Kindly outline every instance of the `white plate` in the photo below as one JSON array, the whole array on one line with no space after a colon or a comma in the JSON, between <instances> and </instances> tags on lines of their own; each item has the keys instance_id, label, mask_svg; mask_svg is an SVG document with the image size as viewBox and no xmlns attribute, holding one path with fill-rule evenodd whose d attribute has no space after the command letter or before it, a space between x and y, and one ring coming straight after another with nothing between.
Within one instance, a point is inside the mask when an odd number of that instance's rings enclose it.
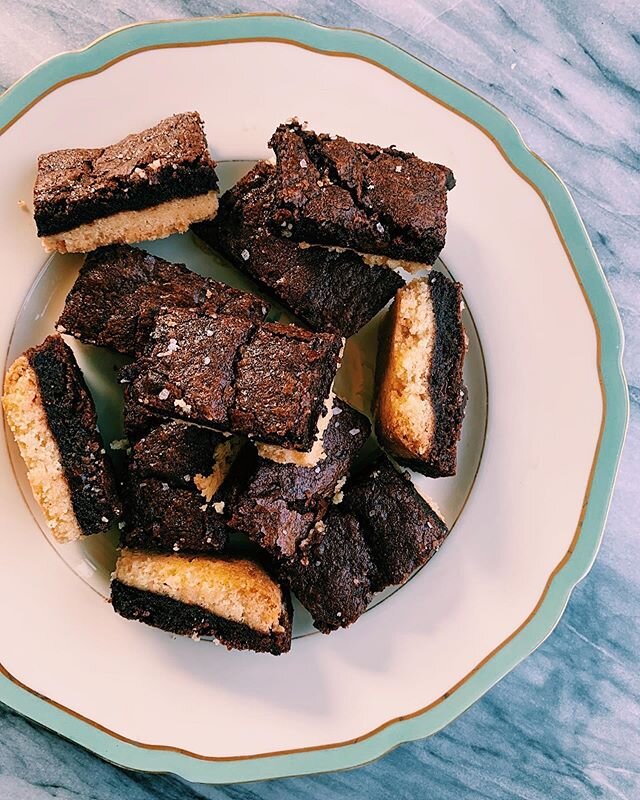
<instances>
[{"instance_id":1,"label":"white plate","mask_svg":"<svg viewBox=\"0 0 640 800\"><path fill-rule=\"evenodd\" d=\"M236 780L342 767L370 759L401 740L431 733L460 711L537 644L556 622L571 588L595 557L624 427L625 409L619 364L620 334L615 312L575 211L559 181L524 148L510 124L481 100L382 41L355 32L331 31L286 18L256 17L133 27L40 68L12 90L0 110L5 129L0 140L0 230L5 256L0 343L9 360L50 332L80 261L74 256L45 259L30 216L17 203L30 200L38 153L56 148L105 145L177 111L196 109L201 113L214 157L223 163L267 157L266 141L278 123L296 114L317 130L339 132L355 140L390 144L452 167L458 182L450 195L449 230L442 262L464 286L471 346L465 372L471 395L461 448L461 469L455 478L416 483L436 500L455 529L440 553L404 587L367 612L354 627L328 636L314 635L301 614L291 654L278 658L225 650L173 637L117 617L105 600L114 540L98 536L81 545L52 546L11 442L1 452L0 660L5 674L0 699L117 762L143 769L172 770L199 780ZM338 381L343 395L362 408L369 402L376 320L350 342ZM116 436L117 391L109 375L110 356L73 344L98 402L107 440ZM186 236L148 245L150 250L237 285L246 285L241 276L203 252ZM227 184L249 164L224 164L220 173Z\"/></svg>"}]
</instances>

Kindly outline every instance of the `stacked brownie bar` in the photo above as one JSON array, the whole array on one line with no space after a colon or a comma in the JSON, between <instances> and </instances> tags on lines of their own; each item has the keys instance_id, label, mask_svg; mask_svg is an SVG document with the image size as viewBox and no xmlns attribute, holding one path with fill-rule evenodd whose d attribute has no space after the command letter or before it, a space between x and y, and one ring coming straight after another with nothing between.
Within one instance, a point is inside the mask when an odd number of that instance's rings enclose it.
<instances>
[{"instance_id":1,"label":"stacked brownie bar","mask_svg":"<svg viewBox=\"0 0 640 800\"><path fill-rule=\"evenodd\" d=\"M54 151L40 156L34 191L34 214L38 234L46 250L62 252L88 252L106 244L137 242L165 237L176 232L183 232L194 222L213 217L218 206L216 165L209 153L202 120L196 112L175 115L142 132L130 135L117 143L104 148L80 148Z\"/></svg>"}]
</instances>

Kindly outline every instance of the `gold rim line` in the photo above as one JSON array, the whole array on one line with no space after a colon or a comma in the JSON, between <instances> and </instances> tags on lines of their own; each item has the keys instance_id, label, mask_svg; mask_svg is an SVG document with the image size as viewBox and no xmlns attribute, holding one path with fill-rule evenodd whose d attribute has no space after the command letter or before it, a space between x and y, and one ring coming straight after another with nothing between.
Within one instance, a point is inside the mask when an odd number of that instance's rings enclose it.
<instances>
[{"instance_id":1,"label":"gold rim line","mask_svg":"<svg viewBox=\"0 0 640 800\"><path fill-rule=\"evenodd\" d=\"M583 525L603 436L606 418L607 400L602 375L601 332L589 297L586 292L573 258L549 204L539 187L513 163L497 139L477 122L460 111L388 67L370 58L349 52L328 51L285 38L273 37L248 37L221 41L216 40L182 43L166 43L141 47L120 55L98 68L63 79L42 93L24 108L6 125L0 131L0 136L39 101L61 86L103 72L114 64L145 51L186 47L197 47L258 42L268 42L286 44L330 57L345 57L365 62L389 74L468 122L489 138L509 165L537 194L545 207L580 288L594 325L596 340L596 361L602 401L602 418L591 467L576 529L567 551L552 571L534 608L519 626L442 696L416 711L401 715L383 723L369 731L347 740L328 744L242 756L206 756L173 746L148 744L133 740L119 734L37 692L19 681L0 664L0 672L20 688L75 718L118 740L142 749L173 752L204 762L221 762L244 761L340 748L356 744L372 737L394 724L416 718L428 712L452 695L525 628L535 616L543 603L554 579L567 563L573 553ZM511 124L518 133L523 148L556 175L543 159L525 145L518 130L504 113L473 91L380 36L362 31L356 31L378 39L410 56L414 60L439 74L485 102ZM86 51L99 42L128 28L162 23L157 21L149 23L134 23L106 34L78 52ZM249 14L237 16L261 16L288 17L279 14ZM334 28L335 30L355 30L347 28Z\"/></svg>"}]
</instances>

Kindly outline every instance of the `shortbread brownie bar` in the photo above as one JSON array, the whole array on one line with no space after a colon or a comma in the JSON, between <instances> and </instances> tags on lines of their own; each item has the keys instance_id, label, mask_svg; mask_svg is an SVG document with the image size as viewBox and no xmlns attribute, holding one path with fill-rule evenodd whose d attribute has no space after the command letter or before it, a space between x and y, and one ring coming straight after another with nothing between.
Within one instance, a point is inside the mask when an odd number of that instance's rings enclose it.
<instances>
[{"instance_id":1,"label":"shortbread brownie bar","mask_svg":"<svg viewBox=\"0 0 640 800\"><path fill-rule=\"evenodd\" d=\"M275 167L267 162L259 162L248 174L222 196L216 219L197 224L192 228L198 236L271 293L285 306L315 329L335 331L346 337L355 333L382 309L405 282L395 271L379 266L367 266L359 255L351 251L337 252L317 247L302 249L292 240L273 234L269 228L269 220L273 213L276 180Z\"/></svg>"},{"instance_id":2,"label":"shortbread brownie bar","mask_svg":"<svg viewBox=\"0 0 640 800\"><path fill-rule=\"evenodd\" d=\"M257 320L264 319L268 310L267 304L256 296L191 272L185 265L172 263L142 250L126 245L116 245L99 249L88 254L73 287L67 297L63 311L58 321L58 330L73 336L86 343L108 347L121 353L134 355L146 345L158 310L169 307L199 308L208 313L230 314Z\"/></svg>"},{"instance_id":3,"label":"shortbread brownie bar","mask_svg":"<svg viewBox=\"0 0 640 800\"><path fill-rule=\"evenodd\" d=\"M377 364L376 430L381 445L399 462L432 477L455 475L458 441L460 437L466 401L466 389L463 382L463 364L468 343L462 322L462 287L442 274L434 272L428 277L417 279L399 291L380 332L380 345Z\"/></svg>"},{"instance_id":4,"label":"shortbread brownie bar","mask_svg":"<svg viewBox=\"0 0 640 800\"><path fill-rule=\"evenodd\" d=\"M230 649L250 650L278 655L289 651L291 643L292 610L288 591L274 580L260 565L246 559L209 556L188 557L184 555L148 553L125 549L120 552L111 585L111 599L114 610L126 619L136 620L171 633L195 638L211 637Z\"/></svg>"},{"instance_id":5,"label":"shortbread brownie bar","mask_svg":"<svg viewBox=\"0 0 640 800\"><path fill-rule=\"evenodd\" d=\"M123 371L122 379L130 381L129 396L153 414L181 419L221 430L244 434L266 443L310 452L317 436L319 420L329 398L343 343L338 335L327 333L313 333L294 326L275 323L256 323L246 318L200 314L197 310L173 309L158 316L149 347L142 358Z\"/></svg>"},{"instance_id":6,"label":"shortbread brownie bar","mask_svg":"<svg viewBox=\"0 0 640 800\"><path fill-rule=\"evenodd\" d=\"M370 420L337 397L323 438L324 457L319 459L316 466L306 467L291 463L278 463L259 455L260 449L248 448L225 498L229 526L245 533L278 561L295 556L300 544L333 503L342 500L341 487L356 457L370 433Z\"/></svg>"},{"instance_id":7,"label":"shortbread brownie bar","mask_svg":"<svg viewBox=\"0 0 640 800\"><path fill-rule=\"evenodd\" d=\"M403 584L415 570L429 561L443 543L449 532L445 523L426 500L422 497L407 476L399 472L385 456L383 454L345 486L343 507L359 519L376 568L373 589L379 591L391 585Z\"/></svg>"},{"instance_id":8,"label":"shortbread brownie bar","mask_svg":"<svg viewBox=\"0 0 640 800\"><path fill-rule=\"evenodd\" d=\"M62 252L87 252L106 244L127 243L162 238L174 233L186 231L191 223L213 217L218 205L216 166L208 151L202 120L196 111L174 115L141 132L133 134L106 148L58 150L38 157L38 168L34 191L34 213L38 234L46 250Z\"/></svg>"},{"instance_id":9,"label":"shortbread brownie bar","mask_svg":"<svg viewBox=\"0 0 640 800\"><path fill-rule=\"evenodd\" d=\"M5 377L3 403L5 415L26 465L28 478L35 497L56 540L66 542L108 530L121 516L122 510L112 469L97 427L97 418L94 403L72 352L59 335L47 337L41 345L29 349L12 364Z\"/></svg>"},{"instance_id":10,"label":"shortbread brownie bar","mask_svg":"<svg viewBox=\"0 0 640 800\"><path fill-rule=\"evenodd\" d=\"M411 271L434 263L445 243L447 206L447 191L455 185L453 174L448 167L423 161L412 154L392 148L352 142L341 136L318 134L303 128L296 120L277 128L269 143L277 155L277 180L274 211L271 217L272 231L299 242L349 248L367 255L369 263L391 263Z\"/></svg>"}]
</instances>

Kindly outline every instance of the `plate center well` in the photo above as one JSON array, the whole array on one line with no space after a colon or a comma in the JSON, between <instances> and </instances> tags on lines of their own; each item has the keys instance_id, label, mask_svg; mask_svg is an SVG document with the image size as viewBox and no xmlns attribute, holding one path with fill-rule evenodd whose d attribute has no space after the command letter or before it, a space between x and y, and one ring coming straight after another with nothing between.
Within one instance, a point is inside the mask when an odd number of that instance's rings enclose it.
<instances>
[{"instance_id":1,"label":"plate center well","mask_svg":"<svg viewBox=\"0 0 640 800\"><path fill-rule=\"evenodd\" d=\"M464 372L469 395L459 452L458 475L435 480L411 473L419 492L435 501L449 526L454 526L472 489L481 459L486 430L487 410L487 382L482 346L465 296L464 324L470 341ZM36 345L55 330L55 324L83 260L81 255L54 255L47 260L28 293L16 320L7 355L7 365L29 347ZM32 495L21 459L12 438L8 432L10 457L24 497L44 535L57 553L76 575L104 597L109 598L109 578L115 563L118 534L116 530L62 546L54 541ZM124 437L121 412L122 392L114 373L128 360L105 349L84 345L69 337L65 337L75 354L97 406L100 429L107 448ZM369 414L374 390L374 377L379 325L384 315L384 311L348 341L335 386L337 393L359 410ZM262 294L251 281L216 255L202 248L191 234L139 245L151 252L172 261L185 263L190 269L236 287ZM254 165L253 161L221 162L217 167L222 191L234 183ZM294 638L316 632L306 611L295 602ZM286 322L294 319L269 298L274 308L270 316ZM372 608L399 589L392 588L373 598ZM366 457L376 450L373 437L365 446L362 457ZM123 450L110 450L115 460L122 462L125 457ZM443 263L438 261L436 268L449 274Z\"/></svg>"}]
</instances>

